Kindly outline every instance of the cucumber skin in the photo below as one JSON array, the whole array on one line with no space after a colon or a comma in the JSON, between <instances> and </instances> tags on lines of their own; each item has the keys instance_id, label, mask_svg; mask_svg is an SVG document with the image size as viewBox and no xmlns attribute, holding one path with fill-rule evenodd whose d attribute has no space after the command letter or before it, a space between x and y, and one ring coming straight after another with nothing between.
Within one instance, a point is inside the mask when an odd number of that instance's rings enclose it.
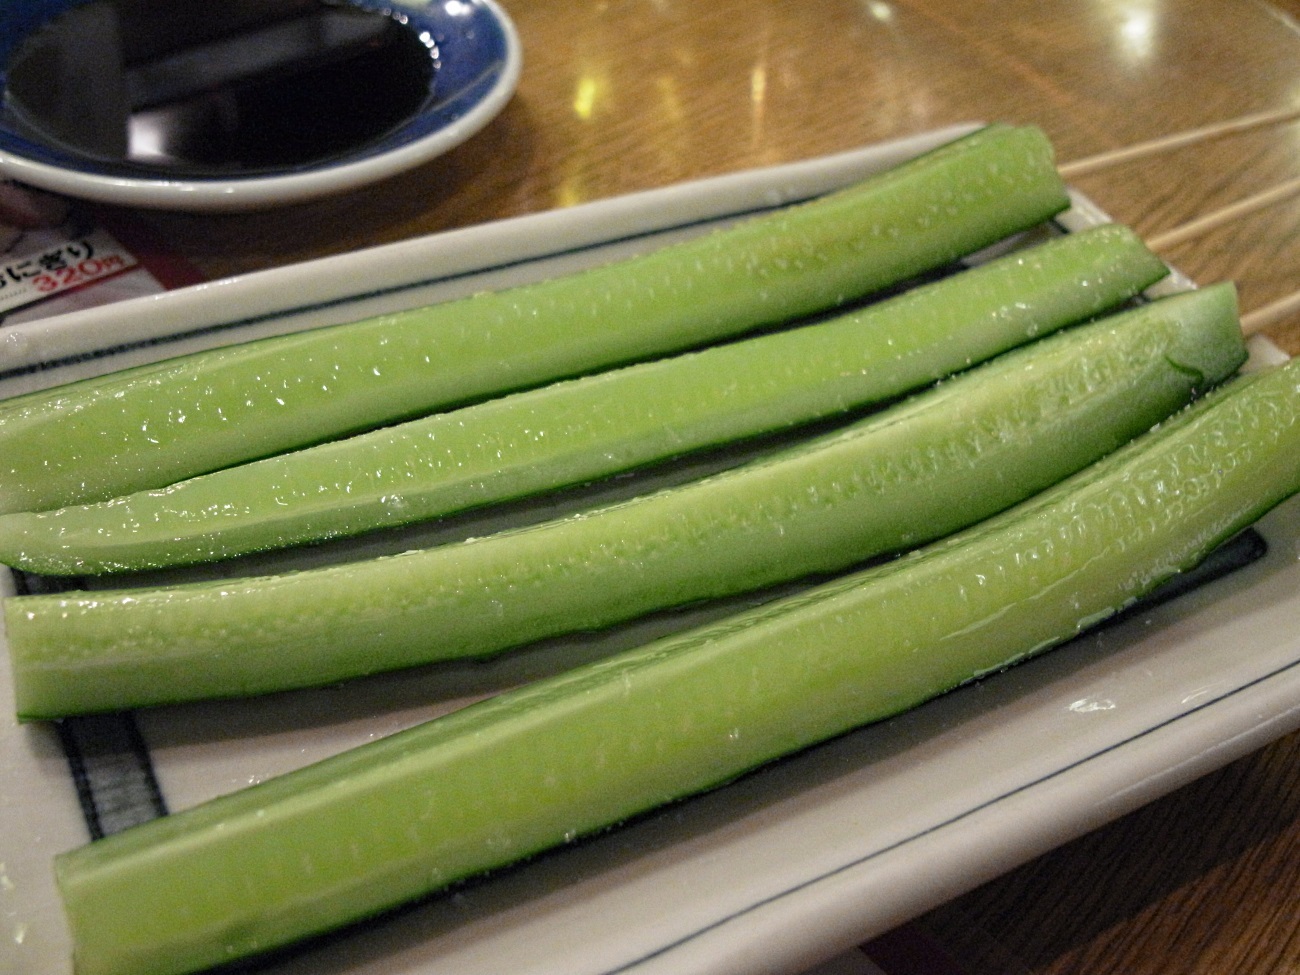
<instances>
[{"instance_id":1,"label":"cucumber skin","mask_svg":"<svg viewBox=\"0 0 1300 975\"><path fill-rule=\"evenodd\" d=\"M194 478L172 486L86 506L0 515L0 562L30 572L52 575L98 574L188 564L406 524L601 477L693 450L808 422L892 398L1013 347L1112 308L1166 275L1168 270L1131 230L1112 224L1058 238L829 321L545 387L347 439Z\"/></svg>"},{"instance_id":2,"label":"cucumber skin","mask_svg":"<svg viewBox=\"0 0 1300 975\"><path fill-rule=\"evenodd\" d=\"M79 975L169 975L260 952L361 918L723 783L764 763L892 714L1067 640L1139 598L1300 489L1300 364L1294 361L1269 373L1246 377L1072 479L981 525L908 556L691 633L674 636L503 695L300 770L59 856L55 868L75 936Z\"/></svg>"},{"instance_id":3,"label":"cucumber skin","mask_svg":"<svg viewBox=\"0 0 1300 975\"><path fill-rule=\"evenodd\" d=\"M495 394L698 345L843 303L956 259L1049 217L1069 205L1047 138L1037 129L992 126L852 188L631 260L533 285L402 313L214 350L18 398L0 409L0 511L40 510L102 500Z\"/></svg>"},{"instance_id":4,"label":"cucumber skin","mask_svg":"<svg viewBox=\"0 0 1300 975\"><path fill-rule=\"evenodd\" d=\"M605 627L652 611L845 568L871 557L916 546L986 517L1065 477L1143 431L1237 368L1245 356L1232 287L1224 285L1167 299L1037 342L838 433L703 480L539 525L408 554L290 574L143 590L113 590L10 598L4 608L19 716L30 719L323 684L386 669L493 653L558 634Z\"/></svg>"}]
</instances>

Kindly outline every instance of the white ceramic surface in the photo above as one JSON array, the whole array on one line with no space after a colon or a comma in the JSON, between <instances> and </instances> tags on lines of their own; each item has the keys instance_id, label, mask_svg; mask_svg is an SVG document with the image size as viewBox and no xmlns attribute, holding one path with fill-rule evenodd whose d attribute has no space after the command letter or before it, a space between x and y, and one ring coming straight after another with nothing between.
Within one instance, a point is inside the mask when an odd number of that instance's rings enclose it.
<instances>
[{"instance_id":1,"label":"white ceramic surface","mask_svg":"<svg viewBox=\"0 0 1300 975\"><path fill-rule=\"evenodd\" d=\"M353 1L400 14L438 43L440 62L433 97L419 113L388 135L334 160L270 173L228 178L170 177L97 162L80 155L30 141L0 117L0 176L69 196L134 207L197 211L238 211L284 205L344 191L392 176L443 154L475 135L503 109L517 86L523 55L514 24L495 0L399 0L381 4L374 0ZM15 42L36 24L70 6L72 0L41 0L0 8L0 65L6 63ZM2 98L5 74L0 66L0 94Z\"/></svg>"},{"instance_id":2,"label":"white ceramic surface","mask_svg":"<svg viewBox=\"0 0 1300 975\"><path fill-rule=\"evenodd\" d=\"M1218 582L899 717L823 745L723 788L295 954L270 969L282 975L402 975L526 973L676 975L801 971L980 882L1300 726L1300 502L1275 511L1260 526L1271 547L1266 558ZM703 230L731 216L820 192L953 136L950 131L842 156L748 173L467 230L26 326L19 344L0 339L0 353L21 352L0 384L0 396L192 347L346 318L537 277ZM587 640L563 641L484 665L430 669L258 701L165 708L136 716L165 799L176 810L462 705L480 695L693 620L682 613ZM68 975L67 943L49 871L52 853L84 842L85 831L56 736L48 725L18 726L0 722L0 970L21 975ZM1062 222L1070 230L1102 218L1081 198ZM13 713L7 663L0 664L0 710ZM467 535L493 526L486 516L456 524ZM43 358L63 361L46 372L25 370ZM403 541L358 543L352 553Z\"/></svg>"}]
</instances>

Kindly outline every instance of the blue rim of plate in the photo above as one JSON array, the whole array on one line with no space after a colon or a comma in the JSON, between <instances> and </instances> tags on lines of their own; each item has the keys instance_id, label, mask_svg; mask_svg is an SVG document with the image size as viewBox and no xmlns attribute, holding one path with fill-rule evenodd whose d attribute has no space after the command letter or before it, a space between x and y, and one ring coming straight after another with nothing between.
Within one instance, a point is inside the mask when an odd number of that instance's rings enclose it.
<instances>
[{"instance_id":1,"label":"blue rim of plate","mask_svg":"<svg viewBox=\"0 0 1300 975\"><path fill-rule=\"evenodd\" d=\"M497 115L515 92L522 63L521 45L512 22L494 0L349 0L362 8L399 14L418 32L427 33L437 47L438 60L433 97L423 110L385 136L341 157L290 169L237 177L212 177L145 175L138 167L102 162L33 141L12 130L0 117L0 176L65 195L123 205L188 210L239 210L287 204L360 186L390 176L436 157L469 139ZM5 87L5 67L19 41L58 14L87 0L26 0L22 3L0 5L0 99Z\"/></svg>"}]
</instances>

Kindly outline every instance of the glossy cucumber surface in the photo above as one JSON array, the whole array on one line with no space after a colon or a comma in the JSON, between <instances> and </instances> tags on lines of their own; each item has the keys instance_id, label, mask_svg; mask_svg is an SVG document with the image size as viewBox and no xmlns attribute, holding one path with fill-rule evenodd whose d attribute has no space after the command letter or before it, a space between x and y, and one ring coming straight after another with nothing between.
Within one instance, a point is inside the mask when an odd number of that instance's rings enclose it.
<instances>
[{"instance_id":1,"label":"glossy cucumber surface","mask_svg":"<svg viewBox=\"0 0 1300 975\"><path fill-rule=\"evenodd\" d=\"M295 772L64 854L56 865L82 975L175 975L273 948L360 919L470 876L594 832L661 804L720 785L756 766L901 710L1073 637L1178 573L1300 488L1300 363L1245 378L1067 481L983 524L905 557L701 630L669 638L506 694Z\"/></svg>"},{"instance_id":2,"label":"glossy cucumber surface","mask_svg":"<svg viewBox=\"0 0 1300 975\"><path fill-rule=\"evenodd\" d=\"M1041 221L1069 205L1048 141L1037 129L992 126L846 190L626 261L523 287L348 324L227 347L19 398L0 406L0 511L43 510L115 497L275 453L513 390L702 344L838 305L951 261Z\"/></svg>"},{"instance_id":3,"label":"glossy cucumber surface","mask_svg":"<svg viewBox=\"0 0 1300 975\"><path fill-rule=\"evenodd\" d=\"M1161 300L1020 348L838 432L705 479L538 525L423 551L298 573L173 587L18 597L6 601L5 615L19 715L30 718L306 686L443 659L491 654L548 636L605 626L659 609L750 590L815 573L838 571L881 553L905 550L987 517L1060 480L1140 433L1237 368L1245 357L1232 287L1222 285Z\"/></svg>"},{"instance_id":4,"label":"glossy cucumber surface","mask_svg":"<svg viewBox=\"0 0 1300 975\"><path fill-rule=\"evenodd\" d=\"M827 321L555 384L100 503L45 512L0 514L0 563L50 575L94 574L207 561L414 522L598 478L694 450L801 424L895 397L1011 348L1112 308L1163 277L1168 270L1127 227L1103 226L1050 241Z\"/></svg>"}]
</instances>

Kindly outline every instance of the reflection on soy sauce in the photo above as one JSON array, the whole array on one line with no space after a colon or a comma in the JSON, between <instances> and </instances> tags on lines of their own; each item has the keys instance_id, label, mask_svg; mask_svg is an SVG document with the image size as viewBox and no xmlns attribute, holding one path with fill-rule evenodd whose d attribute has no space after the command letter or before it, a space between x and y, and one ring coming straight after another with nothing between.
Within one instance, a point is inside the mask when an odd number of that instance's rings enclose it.
<instances>
[{"instance_id":1,"label":"reflection on soy sauce","mask_svg":"<svg viewBox=\"0 0 1300 975\"><path fill-rule=\"evenodd\" d=\"M396 16L329 0L93 0L63 12L20 43L8 64L4 112L32 139L100 160L177 175L228 175L290 168L335 158L378 140L418 112L432 94L437 48Z\"/></svg>"}]
</instances>

